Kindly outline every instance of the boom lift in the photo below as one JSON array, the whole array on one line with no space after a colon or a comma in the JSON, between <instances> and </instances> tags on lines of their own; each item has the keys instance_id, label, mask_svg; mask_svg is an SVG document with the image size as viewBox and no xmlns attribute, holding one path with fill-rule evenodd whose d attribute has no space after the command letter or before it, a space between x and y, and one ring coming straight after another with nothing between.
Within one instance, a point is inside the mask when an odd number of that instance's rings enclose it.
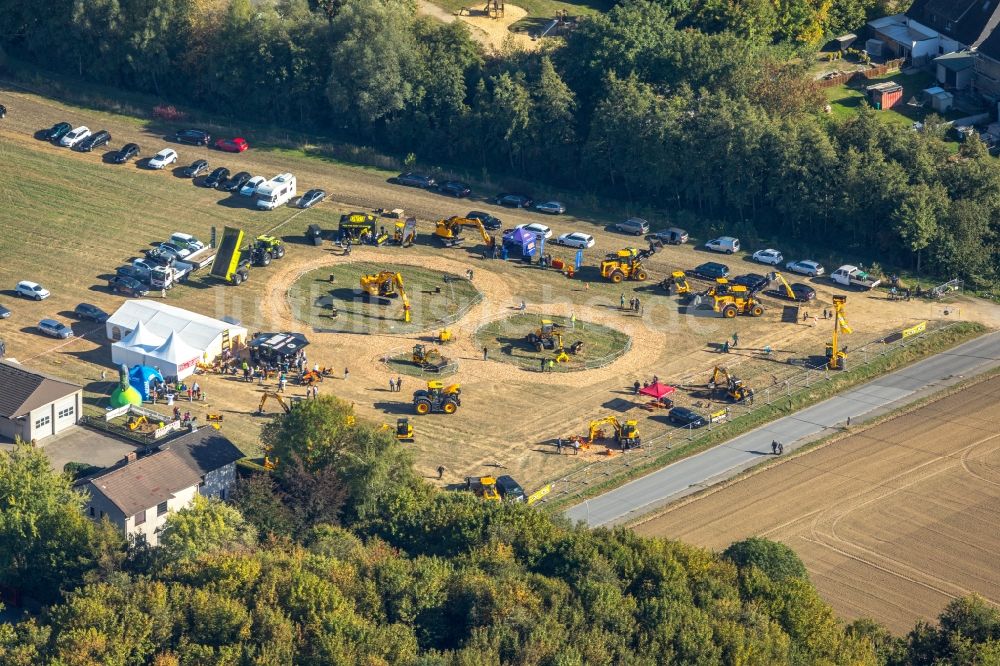
<instances>
[{"instance_id":1,"label":"boom lift","mask_svg":"<svg viewBox=\"0 0 1000 666\"><path fill-rule=\"evenodd\" d=\"M752 404L754 396L754 390L746 385L743 380L732 376L725 367L716 366L709 381L709 387L715 389L721 389L725 391L728 398L736 402L747 402Z\"/></svg>"},{"instance_id":2,"label":"boom lift","mask_svg":"<svg viewBox=\"0 0 1000 666\"><path fill-rule=\"evenodd\" d=\"M588 446L596 440L605 438L602 426L611 425L614 431L614 440L624 450L641 447L641 441L636 420L628 420L622 423L614 416L609 416L601 419L595 420L590 423L589 436L585 443Z\"/></svg>"},{"instance_id":3,"label":"boom lift","mask_svg":"<svg viewBox=\"0 0 1000 666\"><path fill-rule=\"evenodd\" d=\"M264 414L264 408L266 403L269 399L277 401L287 415L291 410L289 405L279 393L270 391L266 391L262 396L258 406L257 414L260 415Z\"/></svg>"},{"instance_id":4,"label":"boom lift","mask_svg":"<svg viewBox=\"0 0 1000 666\"><path fill-rule=\"evenodd\" d=\"M420 415L431 413L438 413L453 414L461 404L460 396L461 388L458 383L445 387L441 381L432 380L427 382L427 389L421 389L414 392L413 401L415 412Z\"/></svg>"},{"instance_id":5,"label":"boom lift","mask_svg":"<svg viewBox=\"0 0 1000 666\"><path fill-rule=\"evenodd\" d=\"M434 235L442 242L445 247L453 247L463 242L462 231L464 227L470 227L478 230L484 244L488 247L494 247L496 240L488 234L480 219L464 218L457 216L437 221Z\"/></svg>"},{"instance_id":6,"label":"boom lift","mask_svg":"<svg viewBox=\"0 0 1000 666\"><path fill-rule=\"evenodd\" d=\"M846 366L846 345L842 350L839 345L839 335L853 333L845 318L846 295L833 295L834 315L834 326L831 343L826 346L827 367L832 370L844 370Z\"/></svg>"},{"instance_id":7,"label":"boom lift","mask_svg":"<svg viewBox=\"0 0 1000 666\"><path fill-rule=\"evenodd\" d=\"M662 247L650 242L649 248L641 250L634 248L625 248L613 253L609 253L601 263L601 274L603 278L617 284L624 280L645 281L649 275L641 262L654 254Z\"/></svg>"},{"instance_id":8,"label":"boom lift","mask_svg":"<svg viewBox=\"0 0 1000 666\"><path fill-rule=\"evenodd\" d=\"M397 272L383 271L376 274L362 275L360 279L360 285L367 298L393 298L398 295L402 302L405 322L411 321L410 303L405 291L402 275Z\"/></svg>"}]
</instances>

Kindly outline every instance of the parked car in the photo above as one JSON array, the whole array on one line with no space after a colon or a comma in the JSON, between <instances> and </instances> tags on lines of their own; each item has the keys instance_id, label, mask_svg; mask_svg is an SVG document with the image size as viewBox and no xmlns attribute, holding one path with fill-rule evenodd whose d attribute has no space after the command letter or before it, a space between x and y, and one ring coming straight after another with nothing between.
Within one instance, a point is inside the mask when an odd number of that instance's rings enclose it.
<instances>
[{"instance_id":1,"label":"parked car","mask_svg":"<svg viewBox=\"0 0 1000 666\"><path fill-rule=\"evenodd\" d=\"M11 313L9 309L2 305L0 305L0 319L5 319L10 317Z\"/></svg>"},{"instance_id":2,"label":"parked car","mask_svg":"<svg viewBox=\"0 0 1000 666\"><path fill-rule=\"evenodd\" d=\"M412 187L427 189L435 186L436 182L434 178L428 175L412 172L406 172L398 175L395 180L397 184Z\"/></svg>"},{"instance_id":3,"label":"parked car","mask_svg":"<svg viewBox=\"0 0 1000 666\"><path fill-rule=\"evenodd\" d=\"M175 141L182 143L207 146L211 140L210 134L206 131L198 129L184 129L177 132L174 137Z\"/></svg>"},{"instance_id":4,"label":"parked car","mask_svg":"<svg viewBox=\"0 0 1000 666\"><path fill-rule=\"evenodd\" d=\"M679 245L688 242L689 236L687 231L676 227L672 227L665 230L657 231L652 233L651 237L663 243L668 244Z\"/></svg>"},{"instance_id":5,"label":"parked car","mask_svg":"<svg viewBox=\"0 0 1000 666\"><path fill-rule=\"evenodd\" d=\"M50 296L50 292L37 283L30 281L20 281L15 288L15 293L21 297L28 298L38 301L42 300Z\"/></svg>"},{"instance_id":6,"label":"parked car","mask_svg":"<svg viewBox=\"0 0 1000 666\"><path fill-rule=\"evenodd\" d=\"M157 249L166 254L171 255L177 260L181 260L191 254L191 250L171 242L164 242L159 245Z\"/></svg>"},{"instance_id":7,"label":"parked car","mask_svg":"<svg viewBox=\"0 0 1000 666\"><path fill-rule=\"evenodd\" d=\"M789 285L792 291L795 296L795 300L804 302L816 299L816 290L811 286L801 283L793 283Z\"/></svg>"},{"instance_id":8,"label":"parked car","mask_svg":"<svg viewBox=\"0 0 1000 666\"><path fill-rule=\"evenodd\" d=\"M555 241L556 244L570 247L581 248L591 248L595 242L594 236L579 232L573 232L560 235Z\"/></svg>"},{"instance_id":9,"label":"parked car","mask_svg":"<svg viewBox=\"0 0 1000 666\"><path fill-rule=\"evenodd\" d=\"M538 223L532 223L530 224L525 224L519 225L514 229L524 229L537 235L540 235L547 239L551 238L552 234L552 230L545 225Z\"/></svg>"},{"instance_id":10,"label":"parked car","mask_svg":"<svg viewBox=\"0 0 1000 666\"><path fill-rule=\"evenodd\" d=\"M148 294L148 290L145 285L133 278L120 275L115 275L109 279L108 286L112 291L134 297L143 297Z\"/></svg>"},{"instance_id":11,"label":"parked car","mask_svg":"<svg viewBox=\"0 0 1000 666\"><path fill-rule=\"evenodd\" d=\"M302 195L298 202L298 207L304 209L309 208L321 202L326 196L326 192L321 189L311 189Z\"/></svg>"},{"instance_id":12,"label":"parked car","mask_svg":"<svg viewBox=\"0 0 1000 666\"><path fill-rule=\"evenodd\" d=\"M207 170L209 166L208 160L198 159L183 170L183 175L190 178L194 178Z\"/></svg>"},{"instance_id":13,"label":"parked car","mask_svg":"<svg viewBox=\"0 0 1000 666\"><path fill-rule=\"evenodd\" d=\"M786 269L792 272L813 277L823 275L825 271L824 267L817 262L810 260L800 260L786 263Z\"/></svg>"},{"instance_id":14,"label":"parked car","mask_svg":"<svg viewBox=\"0 0 1000 666\"><path fill-rule=\"evenodd\" d=\"M740 244L739 240L733 237L723 236L711 240L706 243L704 247L711 251L728 254L732 254L740 250Z\"/></svg>"},{"instance_id":15,"label":"parked car","mask_svg":"<svg viewBox=\"0 0 1000 666\"><path fill-rule=\"evenodd\" d=\"M519 208L526 208L531 206L533 202L531 198L524 194L510 193L502 193L495 197L494 202L499 205L506 207Z\"/></svg>"},{"instance_id":16,"label":"parked car","mask_svg":"<svg viewBox=\"0 0 1000 666\"><path fill-rule=\"evenodd\" d=\"M696 428L702 427L708 425L708 419L702 415L695 411L685 407L673 407L668 414L668 418L671 423L681 426Z\"/></svg>"},{"instance_id":17,"label":"parked car","mask_svg":"<svg viewBox=\"0 0 1000 666\"><path fill-rule=\"evenodd\" d=\"M649 223L644 219L635 217L627 219L614 225L613 229L620 232L638 235L644 235L649 233Z\"/></svg>"},{"instance_id":18,"label":"parked car","mask_svg":"<svg viewBox=\"0 0 1000 666\"><path fill-rule=\"evenodd\" d=\"M202 181L202 186L210 188L215 188L217 187L228 179L230 175L230 171L224 167L218 167Z\"/></svg>"},{"instance_id":19,"label":"parked car","mask_svg":"<svg viewBox=\"0 0 1000 666\"><path fill-rule=\"evenodd\" d=\"M220 185L219 189L229 192L236 192L248 181L252 178L252 174L245 171L237 173L229 178L226 182Z\"/></svg>"},{"instance_id":20,"label":"parked car","mask_svg":"<svg viewBox=\"0 0 1000 666\"><path fill-rule=\"evenodd\" d=\"M245 183L239 190L239 194L243 196L253 196L256 192L259 186L266 182L266 178L262 176L254 176Z\"/></svg>"},{"instance_id":21,"label":"parked car","mask_svg":"<svg viewBox=\"0 0 1000 666\"><path fill-rule=\"evenodd\" d=\"M695 276L710 280L727 277L729 274L729 267L725 265L715 262L706 262L696 267L692 272Z\"/></svg>"},{"instance_id":22,"label":"parked car","mask_svg":"<svg viewBox=\"0 0 1000 666\"><path fill-rule=\"evenodd\" d=\"M496 478L496 487L502 499L507 502L525 502L527 498L521 485L509 475L503 475Z\"/></svg>"},{"instance_id":23,"label":"parked car","mask_svg":"<svg viewBox=\"0 0 1000 666\"><path fill-rule=\"evenodd\" d=\"M471 188L465 183L457 181L446 181L441 183L437 186L437 190L439 193L457 198L462 198L470 196L471 192Z\"/></svg>"},{"instance_id":24,"label":"parked car","mask_svg":"<svg viewBox=\"0 0 1000 666\"><path fill-rule=\"evenodd\" d=\"M768 248L770 249L759 250L753 253L752 258L755 261L759 263L776 266L780 264L784 259L783 255L777 250Z\"/></svg>"},{"instance_id":25,"label":"parked car","mask_svg":"<svg viewBox=\"0 0 1000 666\"><path fill-rule=\"evenodd\" d=\"M108 313L94 305L87 303L79 303L74 309L74 313L76 317L82 320L88 320L100 323L105 322L109 317Z\"/></svg>"},{"instance_id":26,"label":"parked car","mask_svg":"<svg viewBox=\"0 0 1000 666\"><path fill-rule=\"evenodd\" d=\"M766 276L754 273L749 273L729 279L731 283L744 286L750 291L754 292L762 290L770 284L771 280Z\"/></svg>"},{"instance_id":27,"label":"parked car","mask_svg":"<svg viewBox=\"0 0 1000 666\"><path fill-rule=\"evenodd\" d=\"M535 204L535 210L542 213L555 215L564 214L566 211L566 207L560 202L552 200L554 201L547 201Z\"/></svg>"},{"instance_id":28,"label":"parked car","mask_svg":"<svg viewBox=\"0 0 1000 666\"><path fill-rule=\"evenodd\" d=\"M111 134L106 130L101 130L92 134L78 143L75 148L82 152L89 152L93 150L107 145L111 140Z\"/></svg>"},{"instance_id":29,"label":"parked car","mask_svg":"<svg viewBox=\"0 0 1000 666\"><path fill-rule=\"evenodd\" d=\"M470 211L465 217L468 219L476 219L480 221L487 230L498 230L502 228L502 221L498 218L488 213L480 211Z\"/></svg>"},{"instance_id":30,"label":"parked car","mask_svg":"<svg viewBox=\"0 0 1000 666\"><path fill-rule=\"evenodd\" d=\"M150 169L160 170L169 165L176 163L178 156L176 152L173 149L167 148L160 151L149 160L148 165Z\"/></svg>"},{"instance_id":31,"label":"parked car","mask_svg":"<svg viewBox=\"0 0 1000 666\"><path fill-rule=\"evenodd\" d=\"M173 245L187 250L194 253L204 249L206 247L204 243L192 235L181 232L174 232L171 236L168 242Z\"/></svg>"},{"instance_id":32,"label":"parked car","mask_svg":"<svg viewBox=\"0 0 1000 666\"><path fill-rule=\"evenodd\" d=\"M218 139L215 143L215 148L222 151L226 152L239 153L245 151L250 147L246 140L241 137L236 137L231 139Z\"/></svg>"},{"instance_id":33,"label":"parked car","mask_svg":"<svg viewBox=\"0 0 1000 666\"><path fill-rule=\"evenodd\" d=\"M41 319L38 324L38 329L44 334L55 338L66 339L74 335L72 329L68 326L62 323L52 319Z\"/></svg>"},{"instance_id":34,"label":"parked car","mask_svg":"<svg viewBox=\"0 0 1000 666\"><path fill-rule=\"evenodd\" d=\"M67 133L60 139L59 144L65 147L72 147L90 136L91 132L87 126L80 126Z\"/></svg>"},{"instance_id":35,"label":"parked car","mask_svg":"<svg viewBox=\"0 0 1000 666\"><path fill-rule=\"evenodd\" d=\"M59 141L68 133L72 130L72 125L67 122L60 122L55 124L50 128L41 132L41 138L50 141Z\"/></svg>"},{"instance_id":36,"label":"parked car","mask_svg":"<svg viewBox=\"0 0 1000 666\"><path fill-rule=\"evenodd\" d=\"M131 159L139 155L141 151L139 146L134 143L127 143L113 156L112 161L117 164L123 164L127 162Z\"/></svg>"}]
</instances>

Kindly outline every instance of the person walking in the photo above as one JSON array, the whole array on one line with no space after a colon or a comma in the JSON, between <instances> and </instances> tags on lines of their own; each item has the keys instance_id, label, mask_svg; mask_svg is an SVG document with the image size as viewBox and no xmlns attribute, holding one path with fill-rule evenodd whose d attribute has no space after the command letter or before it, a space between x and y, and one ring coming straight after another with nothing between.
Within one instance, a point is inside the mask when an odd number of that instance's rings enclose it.
<instances>
[{"instance_id":1,"label":"person walking","mask_svg":"<svg viewBox=\"0 0 1000 666\"><path fill-rule=\"evenodd\" d=\"M722 349L723 353L730 353L730 344L729 340L726 340L723 344Z\"/></svg>"},{"instance_id":2,"label":"person walking","mask_svg":"<svg viewBox=\"0 0 1000 666\"><path fill-rule=\"evenodd\" d=\"M396 390L397 392L401 392L401 388L402 382L401 377L397 376L396 381Z\"/></svg>"},{"instance_id":3,"label":"person walking","mask_svg":"<svg viewBox=\"0 0 1000 666\"><path fill-rule=\"evenodd\" d=\"M187 389L187 395L189 402L193 402L193 390L192 386L188 386Z\"/></svg>"},{"instance_id":4,"label":"person walking","mask_svg":"<svg viewBox=\"0 0 1000 666\"><path fill-rule=\"evenodd\" d=\"M541 357L540 362L540 370L541 372L545 372L546 364L545 359Z\"/></svg>"},{"instance_id":5,"label":"person walking","mask_svg":"<svg viewBox=\"0 0 1000 666\"><path fill-rule=\"evenodd\" d=\"M739 342L739 337L738 332L734 332L732 336L732 345L730 345L734 348L738 346Z\"/></svg>"},{"instance_id":6,"label":"person walking","mask_svg":"<svg viewBox=\"0 0 1000 666\"><path fill-rule=\"evenodd\" d=\"M482 350L483 354L483 359L485 362L488 358L488 349L485 345Z\"/></svg>"},{"instance_id":7,"label":"person walking","mask_svg":"<svg viewBox=\"0 0 1000 666\"><path fill-rule=\"evenodd\" d=\"M625 296L623 291L620 298L620 309L623 310L625 309Z\"/></svg>"},{"instance_id":8,"label":"person walking","mask_svg":"<svg viewBox=\"0 0 1000 666\"><path fill-rule=\"evenodd\" d=\"M554 360L550 359L549 359L547 363L549 372L553 372L554 370Z\"/></svg>"},{"instance_id":9,"label":"person walking","mask_svg":"<svg viewBox=\"0 0 1000 666\"><path fill-rule=\"evenodd\" d=\"M396 390L395 385L395 381L394 379L390 377L389 382L389 388L390 392L395 392Z\"/></svg>"},{"instance_id":10,"label":"person walking","mask_svg":"<svg viewBox=\"0 0 1000 666\"><path fill-rule=\"evenodd\" d=\"M578 455L579 451L579 447L580 445L578 440L573 440L572 445L574 451L574 455Z\"/></svg>"},{"instance_id":11,"label":"person walking","mask_svg":"<svg viewBox=\"0 0 1000 666\"><path fill-rule=\"evenodd\" d=\"M641 387L640 381L636 380L633 385L633 390L635 395L638 395Z\"/></svg>"},{"instance_id":12,"label":"person walking","mask_svg":"<svg viewBox=\"0 0 1000 666\"><path fill-rule=\"evenodd\" d=\"M445 467L443 465L439 465L437 469L438 476L438 480L441 480L445 471Z\"/></svg>"},{"instance_id":13,"label":"person walking","mask_svg":"<svg viewBox=\"0 0 1000 666\"><path fill-rule=\"evenodd\" d=\"M779 442L778 445L778 455L782 455L783 453L783 444Z\"/></svg>"},{"instance_id":14,"label":"person walking","mask_svg":"<svg viewBox=\"0 0 1000 666\"><path fill-rule=\"evenodd\" d=\"M345 367L344 372L344 380L346 381L349 377L349 371L348 367Z\"/></svg>"},{"instance_id":15,"label":"person walking","mask_svg":"<svg viewBox=\"0 0 1000 666\"><path fill-rule=\"evenodd\" d=\"M556 443L557 454L560 455L563 447L563 442L561 437L558 437Z\"/></svg>"},{"instance_id":16,"label":"person walking","mask_svg":"<svg viewBox=\"0 0 1000 666\"><path fill-rule=\"evenodd\" d=\"M772 453L777 456L778 446L778 442L775 440L773 440L771 445L772 449Z\"/></svg>"},{"instance_id":17,"label":"person walking","mask_svg":"<svg viewBox=\"0 0 1000 666\"><path fill-rule=\"evenodd\" d=\"M287 382L287 376L283 371L279 376L278 388L278 392L283 393Z\"/></svg>"}]
</instances>

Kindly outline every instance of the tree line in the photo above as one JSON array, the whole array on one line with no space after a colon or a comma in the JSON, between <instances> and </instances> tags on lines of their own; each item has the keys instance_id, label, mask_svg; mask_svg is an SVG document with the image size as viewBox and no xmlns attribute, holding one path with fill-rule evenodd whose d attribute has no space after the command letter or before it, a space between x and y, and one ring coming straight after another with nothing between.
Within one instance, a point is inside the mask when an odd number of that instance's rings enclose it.
<instances>
[{"instance_id":1,"label":"tree line","mask_svg":"<svg viewBox=\"0 0 1000 666\"><path fill-rule=\"evenodd\" d=\"M390 434L362 422L350 426L351 407L329 395L275 417L262 436L279 460L276 471L241 479L232 504L202 498L168 518L156 550L128 543L105 521L97 524L83 516L84 496L73 490L68 476L53 473L44 452L24 445L0 453L0 589L42 604L39 611L0 625L0 665L75 664L129 665L332 664L749 664L872 664L993 663L1000 654L1000 611L977 596L951 602L934 625L920 623L905 637L894 636L870 619L843 625L817 594L800 559L785 545L758 538L738 542L718 554L666 539L646 539L624 529L590 530L523 505L488 503L468 493L437 491L415 475L405 450Z\"/></svg>"},{"instance_id":2,"label":"tree line","mask_svg":"<svg viewBox=\"0 0 1000 666\"><path fill-rule=\"evenodd\" d=\"M411 0L99 0L9 1L0 15L0 46L13 55L72 76L182 101L212 112L303 129L491 177L578 190L656 211L654 223L679 223L707 233L731 232L750 242L816 243L871 261L989 284L1000 273L1000 168L975 138L953 156L938 120L919 133L880 121L879 114L863 108L856 117L841 121L822 113L825 100L804 67L827 36L861 28L868 17L903 8L900 3L880 0L622 0L605 13L583 19L564 39L546 41L539 51L486 53L461 22L446 24L418 15Z\"/></svg>"}]
</instances>

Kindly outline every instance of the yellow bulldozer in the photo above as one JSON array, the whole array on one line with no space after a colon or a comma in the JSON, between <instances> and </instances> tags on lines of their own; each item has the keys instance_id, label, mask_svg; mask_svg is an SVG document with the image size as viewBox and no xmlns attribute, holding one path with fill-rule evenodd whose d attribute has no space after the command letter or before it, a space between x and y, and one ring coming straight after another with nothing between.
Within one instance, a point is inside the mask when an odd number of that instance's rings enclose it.
<instances>
[{"instance_id":1,"label":"yellow bulldozer","mask_svg":"<svg viewBox=\"0 0 1000 666\"><path fill-rule=\"evenodd\" d=\"M641 438L639 433L637 420L628 420L624 422L619 421L616 416L609 416L592 421L591 420L588 437L585 441L585 446L589 446L597 440L606 438L603 426L610 425L613 429L613 440L624 450L641 447Z\"/></svg>"},{"instance_id":2,"label":"yellow bulldozer","mask_svg":"<svg viewBox=\"0 0 1000 666\"><path fill-rule=\"evenodd\" d=\"M403 320L407 323L411 321L411 306L404 287L404 282L401 273L390 271L382 271L375 274L361 275L360 280L360 286L366 298L371 299L386 299L400 297L403 307Z\"/></svg>"},{"instance_id":3,"label":"yellow bulldozer","mask_svg":"<svg viewBox=\"0 0 1000 666\"><path fill-rule=\"evenodd\" d=\"M427 388L415 391L413 395L413 403L415 412L419 415L424 415L432 413L454 414L461 404L461 388L459 384L453 384L446 387L441 381L432 380L427 382Z\"/></svg>"},{"instance_id":4,"label":"yellow bulldozer","mask_svg":"<svg viewBox=\"0 0 1000 666\"><path fill-rule=\"evenodd\" d=\"M727 397L735 402L746 402L752 404L754 397L754 391L742 380L731 375L726 368L717 365L714 369L708 384L710 390L714 391L721 390L725 391Z\"/></svg>"},{"instance_id":5,"label":"yellow bulldozer","mask_svg":"<svg viewBox=\"0 0 1000 666\"><path fill-rule=\"evenodd\" d=\"M446 247L455 247L464 241L462 234L463 229L467 227L478 230L484 244L492 248L496 242L495 238L488 233L480 220L473 218L463 218L456 215L446 219L437 220L434 236Z\"/></svg>"}]
</instances>

